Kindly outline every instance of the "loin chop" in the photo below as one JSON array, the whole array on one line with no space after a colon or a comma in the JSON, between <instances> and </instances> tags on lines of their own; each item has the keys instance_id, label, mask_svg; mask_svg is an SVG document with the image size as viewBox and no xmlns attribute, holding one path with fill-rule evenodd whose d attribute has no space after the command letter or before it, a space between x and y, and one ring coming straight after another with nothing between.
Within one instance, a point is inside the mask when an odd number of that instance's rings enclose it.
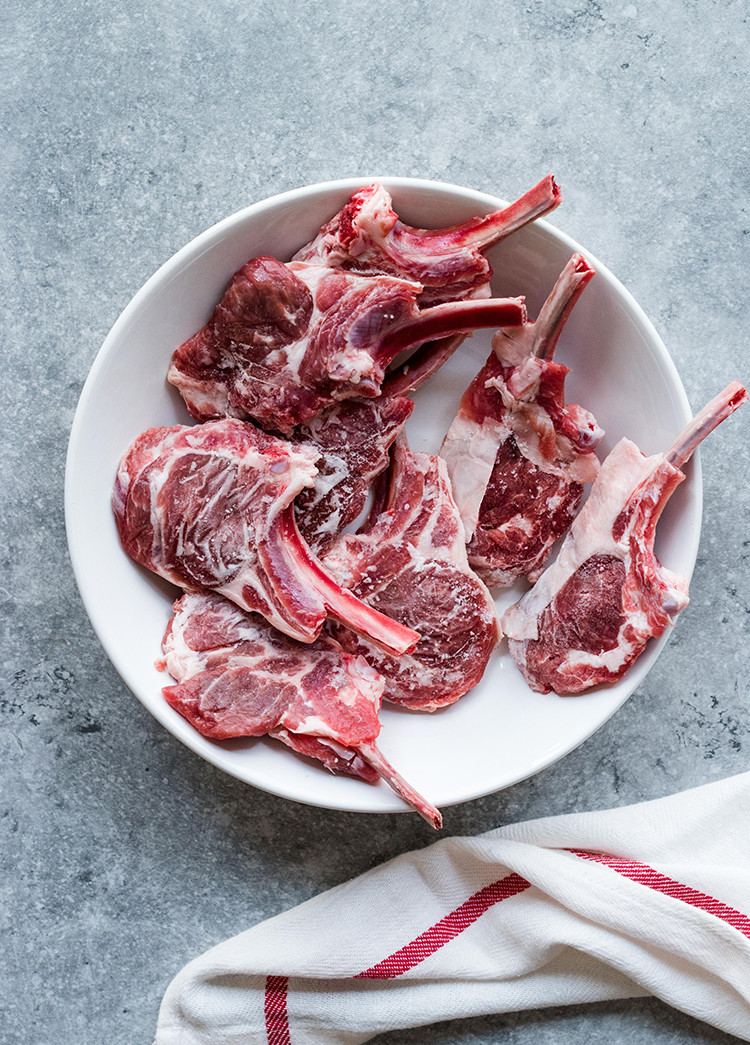
<instances>
[{"instance_id":1,"label":"loin chop","mask_svg":"<svg viewBox=\"0 0 750 1045\"><path fill-rule=\"evenodd\" d=\"M227 419L200 425L150 429L137 438L120 462L113 495L113 508L123 547L137 562L186 590L215 590L246 610L260 613L283 632L305 643L315 640L328 614L339 618L395 655L413 647L419 636L371 609L341 589L322 568L298 533L291 503L299 491L314 480L316 454L309 448L295 447L242 421Z\"/></svg>"},{"instance_id":2,"label":"loin chop","mask_svg":"<svg viewBox=\"0 0 750 1045\"><path fill-rule=\"evenodd\" d=\"M576 693L598 684L619 679L642 652L651 637L658 637L688 603L688 582L661 565L653 552L656 523L669 497L684 476L680 470L703 438L748 398L744 388L735 381L719 394L692 420L668 452L645 457L631 441L623 438L608 455L586 502L567 535L556 559L527 594L505 612L502 621L513 659L533 690L541 692Z\"/></svg>"},{"instance_id":3,"label":"loin chop","mask_svg":"<svg viewBox=\"0 0 750 1045\"><path fill-rule=\"evenodd\" d=\"M289 433L295 426L307 423L335 402L352 397L377 398L387 365L401 352L432 339L480 328L521 323L526 315L521 299L463 300L420 310L416 301L422 285L392 276L358 276L317 265L283 263L269 256L249 260L234 276L207 324L175 351L167 378L180 391L192 416L199 421L228 416L254 420L267 430Z\"/></svg>"},{"instance_id":4,"label":"loin chop","mask_svg":"<svg viewBox=\"0 0 750 1045\"><path fill-rule=\"evenodd\" d=\"M391 196L380 184L375 183L354 193L341 211L322 227L316 237L296 254L294 260L318 264L360 274L385 274L416 281L421 284L420 304L432 304L488 294L492 270L483 252L513 232L554 209L561 202L561 195L552 175L548 175L528 192L506 208L489 215L475 217L458 226L432 230L411 227L402 222L393 209Z\"/></svg>"},{"instance_id":5,"label":"loin chop","mask_svg":"<svg viewBox=\"0 0 750 1045\"><path fill-rule=\"evenodd\" d=\"M444 463L438 456L411 452L401 436L392 450L393 462L363 529L355 535L343 535L324 556L324 564L340 582L374 608L419 631L421 638L414 651L390 662L369 642L332 623L329 629L346 650L362 654L386 679L384 697L392 702L429 712L455 701L480 681L499 636L494 604L486 588L468 566L461 524L451 494Z\"/></svg>"},{"instance_id":6,"label":"loin chop","mask_svg":"<svg viewBox=\"0 0 750 1045\"><path fill-rule=\"evenodd\" d=\"M463 396L458 413L445 438L440 453L446 460L468 547L469 562L490 587L508 586L521 576L534 581L541 572L555 542L567 530L580 505L584 483L594 480L600 464L593 450L603 434L589 412L574 404L564 404L564 381L569 369L551 359L566 319L595 270L578 253L569 260L535 322L526 322L521 328L501 330L494 335L490 357Z\"/></svg>"},{"instance_id":7,"label":"loin chop","mask_svg":"<svg viewBox=\"0 0 750 1045\"><path fill-rule=\"evenodd\" d=\"M322 633L313 645L302 645L280 633L259 616L247 614L219 595L193 592L177 601L163 641L163 663L177 684L162 689L167 702L205 736L217 740L268 735L279 740L300 753L323 763L330 771L356 776L373 783L379 776L436 829L442 826L441 814L405 781L376 747L383 680L363 658L346 653L333 639Z\"/></svg>"}]
</instances>

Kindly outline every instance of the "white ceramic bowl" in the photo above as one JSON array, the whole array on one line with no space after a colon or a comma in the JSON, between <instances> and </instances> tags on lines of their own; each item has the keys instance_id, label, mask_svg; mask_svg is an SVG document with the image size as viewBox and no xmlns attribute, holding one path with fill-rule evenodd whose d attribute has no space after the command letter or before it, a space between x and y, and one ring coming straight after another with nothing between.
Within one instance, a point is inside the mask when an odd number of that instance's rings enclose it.
<instances>
[{"instance_id":1,"label":"white ceramic bowl","mask_svg":"<svg viewBox=\"0 0 750 1045\"><path fill-rule=\"evenodd\" d=\"M214 742L204 738L164 702L160 688L170 681L153 667L176 590L133 563L121 550L109 502L118 460L134 438L148 427L190 422L179 395L164 381L172 350L206 322L230 277L251 256L267 253L286 260L340 208L354 190L375 178L328 182L281 194L246 208L199 235L158 270L125 308L102 346L81 395L70 438L66 479L66 518L72 562L84 603L104 648L127 685L159 721L193 751L234 776L263 789L305 803L345 810L392 811L406 808L387 787L334 776L267 739ZM380 746L391 762L431 801L441 807L488 794L538 772L573 749L598 729L642 682L667 638L667 633L649 647L629 673L616 684L572 699L530 692L502 644L495 653L481 684L456 704L431 716L384 706ZM626 434L648 454L666 448L690 416L686 394L664 345L635 300L597 260L587 255L598 272L577 304L561 338L555 358L571 367L567 398L591 409L605 430L604 453ZM584 249L544 221L514 234L488 254L494 269L493 290L498 296L524 294L533 318L572 252ZM418 394L407 432L413 449L436 452L465 388L488 354L490 333L476 334ZM454 224L504 205L499 199L456 186L415 179L380 178L393 194L396 210L407 223L424 227ZM664 565L690 576L697 554L701 509L700 463L694 459L658 526L657 552ZM501 611L518 596L513 590L497 599Z\"/></svg>"}]
</instances>

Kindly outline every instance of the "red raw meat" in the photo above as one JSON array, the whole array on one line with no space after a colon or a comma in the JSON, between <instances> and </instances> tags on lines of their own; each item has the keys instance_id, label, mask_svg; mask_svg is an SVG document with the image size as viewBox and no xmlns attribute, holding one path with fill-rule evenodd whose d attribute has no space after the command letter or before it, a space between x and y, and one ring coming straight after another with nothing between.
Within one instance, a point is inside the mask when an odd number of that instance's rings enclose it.
<instances>
[{"instance_id":1,"label":"red raw meat","mask_svg":"<svg viewBox=\"0 0 750 1045\"><path fill-rule=\"evenodd\" d=\"M622 439L606 458L584 506L572 526L555 561L546 570L533 588L503 615L502 625L508 637L511 655L533 690L541 692L578 693L596 684L617 681L642 652L651 637L658 637L688 603L688 581L661 566L653 551L656 523L669 497L684 476L680 470L703 438L748 398L744 388L735 381L719 394L692 420L668 452L645 457L631 441Z\"/></svg>"},{"instance_id":2,"label":"red raw meat","mask_svg":"<svg viewBox=\"0 0 750 1045\"><path fill-rule=\"evenodd\" d=\"M595 270L577 253L568 262L535 322L527 322L521 329L501 330L494 335L489 358L462 398L460 409L439 452L445 458L465 530L470 564L490 587L508 586L524 575L534 582L541 572L556 540L567 530L580 505L584 483L594 480L600 465L593 451L603 434L589 412L574 404L564 405L564 381L569 369L551 360L567 316Z\"/></svg>"},{"instance_id":3,"label":"red raw meat","mask_svg":"<svg viewBox=\"0 0 750 1045\"><path fill-rule=\"evenodd\" d=\"M390 459L389 450L403 428L415 405L406 395L422 385L445 361L464 339L462 335L424 344L405 362L387 373L380 396L373 400L353 399L334 404L307 425L298 426L291 435L292 440L311 446L320 453L315 485L302 491L295 501L296 517L301 533L316 553L321 553L363 511L371 484L388 466Z\"/></svg>"},{"instance_id":4,"label":"red raw meat","mask_svg":"<svg viewBox=\"0 0 750 1045\"><path fill-rule=\"evenodd\" d=\"M412 229L413 248L404 254L405 268L399 269L390 245L409 241L408 228L398 221L390 206L390 196L378 185L354 195L347 205L296 258L369 276L392 275L409 279L417 269L431 285L419 298L436 294L437 281L443 281L439 299L489 296L490 266L480 252L557 205L561 197L551 175L513 205L487 218L479 218L459 228L431 233ZM381 389L388 400L357 397L335 402L307 421L297 424L293 429L265 417L260 419L264 427L287 431L295 442L311 444L320 454L314 488L303 490L297 501L297 521L303 535L316 551L324 549L362 511L370 483L388 464L388 450L414 406L405 396L435 372L464 340L464 333L421 344L407 361L387 375ZM219 374L219 387L211 370L215 363L217 338L237 339L234 321L226 317L239 311L228 291L211 323L177 351L171 377L181 389L195 418L228 414L246 416L226 389L227 372ZM358 240L371 246L353 262L331 231L342 227L342 221L350 231L356 227ZM372 217L380 208L397 230L383 239ZM424 249L423 263L415 268L418 243ZM287 322L291 311L284 307L281 317Z\"/></svg>"},{"instance_id":5,"label":"red raw meat","mask_svg":"<svg viewBox=\"0 0 750 1045\"><path fill-rule=\"evenodd\" d=\"M120 463L113 495L113 507L123 547L136 561L186 590L218 591L244 609L262 614L276 627L304 643L315 640L328 614L336 617L396 655L414 647L419 635L375 612L340 587L325 573L300 536L294 520L293 500L302 488L311 484L316 471L314 450L294 446L241 421L229 419L201 425L151 429L137 438Z\"/></svg>"},{"instance_id":6,"label":"red raw meat","mask_svg":"<svg viewBox=\"0 0 750 1045\"><path fill-rule=\"evenodd\" d=\"M413 652L390 662L371 644L333 623L329 629L347 651L362 654L386 679L384 697L392 702L429 712L455 701L480 681L499 636L495 607L487 589L468 567L461 523L451 493L444 462L434 455L411 452L401 436L392 450L393 462L382 491L361 533L342 536L324 556L324 564L339 581L371 606L420 631L421 638Z\"/></svg>"},{"instance_id":7,"label":"red raw meat","mask_svg":"<svg viewBox=\"0 0 750 1045\"><path fill-rule=\"evenodd\" d=\"M377 398L387 365L401 352L429 340L479 328L521 323L526 315L521 299L499 299L450 303L419 311L416 300L422 285L389 276L358 276L303 262L286 264L269 257L252 258L235 274L207 325L175 351L167 379L179 389L192 416L199 421L228 416L253 419L266 429L285 433L311 420L332 403L352 397Z\"/></svg>"},{"instance_id":8,"label":"red raw meat","mask_svg":"<svg viewBox=\"0 0 750 1045\"><path fill-rule=\"evenodd\" d=\"M167 702L205 736L217 740L239 737L273 736L307 757L316 758L333 772L341 772L373 782L380 776L436 829L442 826L441 814L409 785L388 762L374 744L381 728L378 717L384 680L362 657L349 655L330 637L322 633L313 645L302 645L280 633L259 617L245 613L221 596L209 593L187 593L176 604L163 641L163 664L178 684L162 689Z\"/></svg>"},{"instance_id":9,"label":"red raw meat","mask_svg":"<svg viewBox=\"0 0 750 1045\"><path fill-rule=\"evenodd\" d=\"M296 254L294 260L319 264L358 274L384 274L413 280L422 284L421 305L462 299L486 293L493 272L483 252L516 230L556 208L561 201L561 195L552 175L548 175L533 188L508 207L486 216L478 216L458 226L434 230L413 228L401 222L393 209L391 196L380 184L375 183L354 193L342 210L323 226L316 237Z\"/></svg>"},{"instance_id":10,"label":"red raw meat","mask_svg":"<svg viewBox=\"0 0 750 1045\"><path fill-rule=\"evenodd\" d=\"M295 255L295 260L316 263L366 276L389 275L418 280L425 287L419 297L420 303L489 296L490 265L481 252L560 203L560 192L550 175L527 194L504 210L454 228L431 231L410 229L396 218L388 192L377 183L354 194L342 211L323 227L317 237ZM292 437L297 441L308 441L320 451L319 474L313 490L304 492L297 501L298 523L304 536L316 550L325 548L362 511L370 482L388 466L388 451L414 405L405 397L436 371L463 342L464 334L422 344L405 363L387 374L381 391L390 401L354 399L331 406L308 425L298 426Z\"/></svg>"},{"instance_id":11,"label":"red raw meat","mask_svg":"<svg viewBox=\"0 0 750 1045\"><path fill-rule=\"evenodd\" d=\"M302 491L295 501L296 517L301 534L316 553L320 554L363 511L371 482L388 467L389 450L413 410L414 403L404 396L392 396L385 394L373 400L354 399L335 404L309 423L295 429L291 437L294 441L313 447L320 455L315 485Z\"/></svg>"}]
</instances>

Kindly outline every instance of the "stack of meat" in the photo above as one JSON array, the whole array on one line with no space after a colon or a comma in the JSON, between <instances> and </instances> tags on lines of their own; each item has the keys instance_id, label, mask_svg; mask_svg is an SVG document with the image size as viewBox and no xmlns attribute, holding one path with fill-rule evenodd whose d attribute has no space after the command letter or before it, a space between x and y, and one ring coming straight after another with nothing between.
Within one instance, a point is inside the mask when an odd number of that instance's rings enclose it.
<instances>
[{"instance_id":1,"label":"stack of meat","mask_svg":"<svg viewBox=\"0 0 750 1045\"><path fill-rule=\"evenodd\" d=\"M618 677L686 601L685 587L660 567L651 551L656 517L699 439L743 400L744 390L734 385L704 412L667 455L642 460L633 444L619 444L600 470L595 448L602 433L587 410L564 402L565 367L551 359L565 321L594 270L579 254L569 261L535 321L528 320L523 300L491 298L487 248L559 204L559 191L551 175L504 210L443 230L414 229L400 222L382 185L361 189L288 264L271 257L252 258L235 274L207 324L176 350L168 375L198 425L151 429L139 436L122 459L112 499L122 544L134 560L180 587L159 662L176 682L163 690L167 702L208 738L268 735L331 770L372 782L381 778L437 828L441 814L398 773L377 747L381 699L428 713L455 702L479 682L502 634L489 589L526 577L536 587L503 617L512 655L533 688L571 692ZM404 433L414 392L478 327L495 329L490 357L468 389L439 456L410 451ZM585 484L597 480L554 565L543 571L554 545L576 517ZM369 493L370 512L355 533L345 532L362 513Z\"/></svg>"}]
</instances>

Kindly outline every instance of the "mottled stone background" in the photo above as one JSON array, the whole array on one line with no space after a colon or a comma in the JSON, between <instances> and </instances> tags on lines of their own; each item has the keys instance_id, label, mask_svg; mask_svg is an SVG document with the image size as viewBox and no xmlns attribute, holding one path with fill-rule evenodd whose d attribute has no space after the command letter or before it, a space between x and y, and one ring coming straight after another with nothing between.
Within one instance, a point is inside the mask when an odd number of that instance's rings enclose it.
<instances>
[{"instance_id":1,"label":"mottled stone background","mask_svg":"<svg viewBox=\"0 0 750 1045\"><path fill-rule=\"evenodd\" d=\"M1 1040L8 1045L148 1045L166 983L186 961L221 939L407 849L433 841L429 828L411 815L367 816L306 808L253 790L201 762L162 729L125 688L103 653L81 606L67 556L62 505L66 442L80 390L102 339L130 297L163 261L205 227L252 201L313 181L358 174L413 175L450 181L512 198L551 169L564 187L565 203L553 221L598 256L632 291L665 339L696 408L733 377L747 380L748 158L748 6L731 0L664 0L660 3L407 0L371 2L98 0L8 1L2 12L2 341L2 676L0 748ZM447 810L448 833L475 833L507 821L652 798L747 769L750 591L748 515L748 409L705 444L705 526L689 607L647 682L599 733L553 768L500 794ZM383 1045L570 1042L723 1043L732 1039L651 999L457 1022L383 1037Z\"/></svg>"}]
</instances>

